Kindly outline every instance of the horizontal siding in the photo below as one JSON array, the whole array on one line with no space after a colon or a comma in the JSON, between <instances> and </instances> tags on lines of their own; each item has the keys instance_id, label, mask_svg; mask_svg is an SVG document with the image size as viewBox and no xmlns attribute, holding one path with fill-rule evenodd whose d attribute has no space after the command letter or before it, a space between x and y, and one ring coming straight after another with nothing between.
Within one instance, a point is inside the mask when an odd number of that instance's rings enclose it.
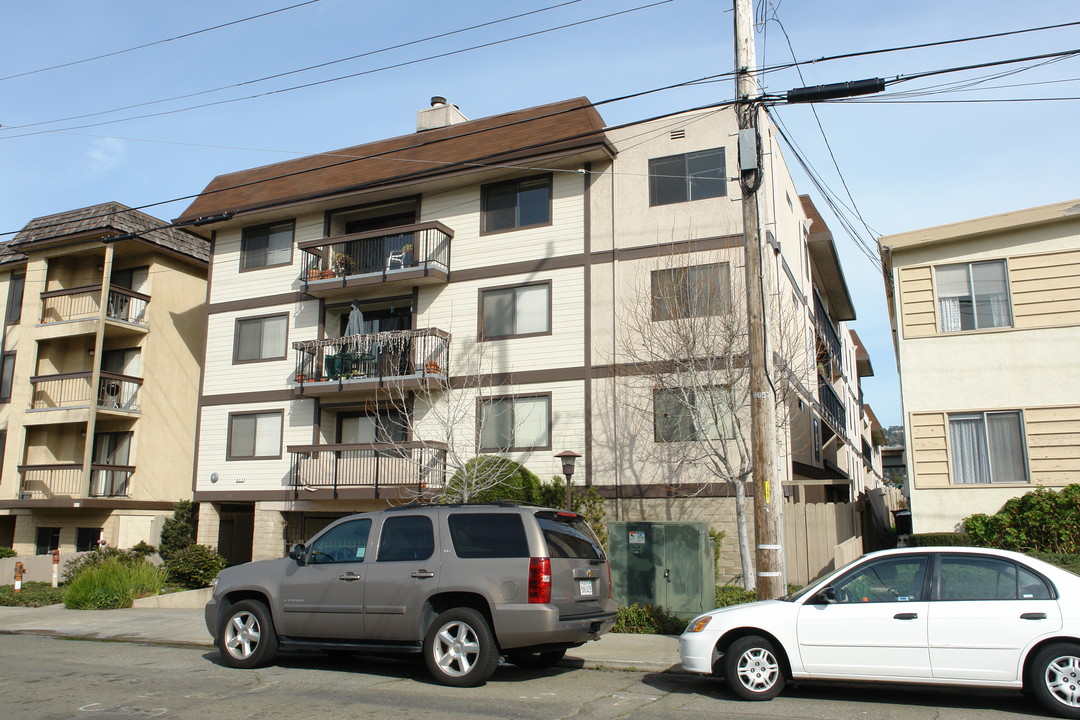
<instances>
[{"instance_id":1,"label":"horizontal siding","mask_svg":"<svg viewBox=\"0 0 1080 720\"><path fill-rule=\"evenodd\" d=\"M212 264L210 299L211 304L279 295L301 290L300 275L304 253L294 247L291 264L277 267L240 272L239 268L242 227L220 232L215 241ZM323 237L323 217L320 213L305 215L296 219L294 243Z\"/></svg>"},{"instance_id":2,"label":"horizontal siding","mask_svg":"<svg viewBox=\"0 0 1080 720\"><path fill-rule=\"evenodd\" d=\"M1009 258L1009 274L1015 326L1024 329L1066 326L1080 324L1080 250L1013 257Z\"/></svg>"},{"instance_id":3,"label":"horizontal siding","mask_svg":"<svg viewBox=\"0 0 1080 720\"><path fill-rule=\"evenodd\" d=\"M911 438L911 446L910 450L915 484L916 488L943 487L949 486L949 471L945 413L912 413L910 418Z\"/></svg>"},{"instance_id":4,"label":"horizontal siding","mask_svg":"<svg viewBox=\"0 0 1080 720\"><path fill-rule=\"evenodd\" d=\"M311 442L313 402L297 401L290 403L264 403L229 406L206 407L202 409L198 458L197 487L198 491L250 491L283 490L288 487L291 457L285 450L289 444L307 444ZM227 461L228 416L232 412L270 412L284 409L282 458L273 460ZM216 472L220 476L217 483L210 483L210 475Z\"/></svg>"},{"instance_id":5,"label":"horizontal siding","mask_svg":"<svg viewBox=\"0 0 1080 720\"><path fill-rule=\"evenodd\" d=\"M1080 469L1080 405L1028 409L1024 413L1031 481L1036 484L1049 485L1060 485L1075 482Z\"/></svg>"},{"instance_id":6,"label":"horizontal siding","mask_svg":"<svg viewBox=\"0 0 1080 720\"><path fill-rule=\"evenodd\" d=\"M936 321L934 297L930 266L899 268L898 275L900 287L900 311L902 319L904 338L926 337L936 334Z\"/></svg>"}]
</instances>

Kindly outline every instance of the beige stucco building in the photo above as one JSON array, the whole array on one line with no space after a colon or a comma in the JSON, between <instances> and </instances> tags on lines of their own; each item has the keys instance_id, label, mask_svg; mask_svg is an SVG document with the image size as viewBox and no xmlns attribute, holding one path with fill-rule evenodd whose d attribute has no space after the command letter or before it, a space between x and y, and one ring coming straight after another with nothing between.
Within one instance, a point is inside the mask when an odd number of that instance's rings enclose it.
<instances>
[{"instance_id":1,"label":"beige stucco building","mask_svg":"<svg viewBox=\"0 0 1080 720\"><path fill-rule=\"evenodd\" d=\"M161 526L177 500L190 499L199 372L202 356L208 241L119 203L106 204L34 219L6 245L0 258L0 300L6 300L0 396L0 542L23 554L92 549L99 539L124 548L142 541L157 545Z\"/></svg>"},{"instance_id":2,"label":"beige stucco building","mask_svg":"<svg viewBox=\"0 0 1080 720\"><path fill-rule=\"evenodd\" d=\"M909 491L915 532L955 531L971 513L995 513L1008 499L1040 486L1053 488L1076 482L1080 472L1080 376L1075 355L1080 344L1080 199L879 238L888 283L905 416Z\"/></svg>"},{"instance_id":3,"label":"beige stucco building","mask_svg":"<svg viewBox=\"0 0 1080 720\"><path fill-rule=\"evenodd\" d=\"M218 546L234 560L276 556L339 515L439 492L456 458L494 453L520 462L544 479L561 474L555 454L566 449L582 454L573 485L594 487L606 499L608 520L706 520L735 538L731 490L685 458L693 440L708 436L727 441L728 418L706 423L664 411L679 382L657 394L657 378L644 370L640 351L655 328L689 318L745 316L741 292L743 241L735 116L727 107L607 129L591 103L581 98L471 121L445 102L419 112L416 133L215 178L180 218L213 233L194 496L201 503L199 541ZM808 199L797 195L769 125L763 131L762 225L777 383L785 388L778 447L786 492L794 502L852 501L878 480L858 382L870 371L845 323L856 317L830 233ZM843 508L852 533L858 532L853 503ZM745 349L735 350L731 378L745 361ZM724 546L727 566L737 565L731 541ZM679 309L676 299L701 303L693 310ZM732 418L745 422L741 405Z\"/></svg>"}]
</instances>

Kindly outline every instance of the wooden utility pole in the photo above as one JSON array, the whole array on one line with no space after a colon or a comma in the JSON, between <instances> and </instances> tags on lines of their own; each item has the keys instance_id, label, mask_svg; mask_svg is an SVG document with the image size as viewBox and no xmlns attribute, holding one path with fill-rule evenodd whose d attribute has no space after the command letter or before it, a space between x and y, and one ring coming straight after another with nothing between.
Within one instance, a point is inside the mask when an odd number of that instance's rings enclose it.
<instances>
[{"instance_id":1,"label":"wooden utility pole","mask_svg":"<svg viewBox=\"0 0 1080 720\"><path fill-rule=\"evenodd\" d=\"M734 0L734 26L737 112L739 128L739 158L744 233L745 277L750 373L751 438L755 508L756 570L756 586L758 599L770 599L786 594L783 578L782 517L783 496L778 469L778 449L776 436L775 403L776 394L769 377L769 372L758 195L764 176L759 148L757 99L761 94L753 74L756 67L751 0Z\"/></svg>"}]
</instances>

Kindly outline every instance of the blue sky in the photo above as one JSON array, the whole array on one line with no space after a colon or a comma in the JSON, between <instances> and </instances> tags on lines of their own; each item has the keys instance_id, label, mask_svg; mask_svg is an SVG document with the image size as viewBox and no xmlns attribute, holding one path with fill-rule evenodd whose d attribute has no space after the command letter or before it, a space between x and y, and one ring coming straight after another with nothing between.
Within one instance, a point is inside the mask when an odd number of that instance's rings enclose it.
<instances>
[{"instance_id":1,"label":"blue sky","mask_svg":"<svg viewBox=\"0 0 1080 720\"><path fill-rule=\"evenodd\" d=\"M103 59L16 77L11 76L141 45L297 4L304 0L163 3L128 0L54 0L36 3L5 3L0 13L7 31L0 53L0 118L0 232L15 231L34 217L116 199L134 207L197 194L214 175L414 131L415 114L433 94L446 96L472 119L576 96L600 101L732 70L732 15L728 0L673 0L635 11L651 0L578 0L556 9L278 79L81 120L24 126L204 91L376 50L559 4L561 0L463 0L458 2L322 0L262 18ZM1039 66L1033 62L912 80L889 88L915 94L902 103L873 99L814 106L779 106L776 111L800 152L832 192L859 210L863 239L1080 197L1076 100L1026 102L1020 98L1080 97L1080 57ZM757 38L758 64L769 66L799 60L995 33L1080 20L1077 0L1036 0L1026 3L991 0L913 0L895 4L858 0L773 0ZM874 77L889 77L1080 48L1080 26L1002 38L833 61L768 74L766 91ZM819 192L787 153L800 192L811 194L834 232L858 315L854 326L870 351L876 375L863 381L866 397L884 425L901 422L899 391L880 270L844 231ZM734 83L726 79L605 105L600 110L608 124L619 124L732 98ZM228 100L356 73L359 77L181 112L171 112L194 105ZM626 14L473 50L468 48L622 11ZM166 220L178 216L188 200L147 207L147 212ZM170 113L80 129L75 126L164 111ZM1028 68L1008 77L985 80L992 72ZM818 120L844 181L833 165ZM984 80L964 90L957 82Z\"/></svg>"}]
</instances>

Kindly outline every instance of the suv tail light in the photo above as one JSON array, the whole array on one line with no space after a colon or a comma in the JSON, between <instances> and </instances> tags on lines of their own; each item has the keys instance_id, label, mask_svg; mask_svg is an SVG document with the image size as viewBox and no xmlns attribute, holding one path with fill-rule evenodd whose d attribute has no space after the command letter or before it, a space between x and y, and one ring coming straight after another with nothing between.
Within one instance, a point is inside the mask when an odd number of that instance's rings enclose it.
<instances>
[{"instance_id":1,"label":"suv tail light","mask_svg":"<svg viewBox=\"0 0 1080 720\"><path fill-rule=\"evenodd\" d=\"M535 557L530 559L528 582L528 603L546 604L551 602L551 570L550 559L546 557Z\"/></svg>"}]
</instances>

